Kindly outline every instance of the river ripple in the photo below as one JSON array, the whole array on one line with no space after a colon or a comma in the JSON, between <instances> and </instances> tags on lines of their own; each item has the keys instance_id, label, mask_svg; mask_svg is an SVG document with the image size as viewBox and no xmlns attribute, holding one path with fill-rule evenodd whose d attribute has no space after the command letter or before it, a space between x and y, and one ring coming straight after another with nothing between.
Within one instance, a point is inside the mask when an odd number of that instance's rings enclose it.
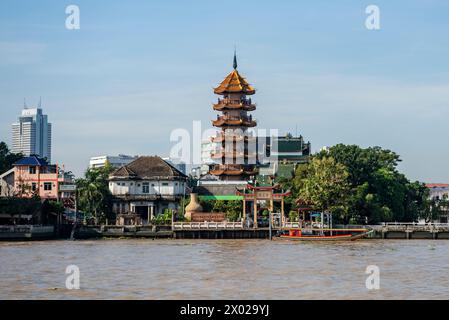
<instances>
[{"instance_id":1,"label":"river ripple","mask_svg":"<svg viewBox=\"0 0 449 320\"><path fill-rule=\"evenodd\" d=\"M0 242L0 299L449 299L449 293L449 241L415 240L365 240L352 242L324 243L287 242L260 240L148 240L53 241L37 242ZM66 265L75 264L80 268L81 290L69 290L65 289ZM368 290L365 285L366 277L365 271L368 264L380 267L380 290Z\"/></svg>"}]
</instances>

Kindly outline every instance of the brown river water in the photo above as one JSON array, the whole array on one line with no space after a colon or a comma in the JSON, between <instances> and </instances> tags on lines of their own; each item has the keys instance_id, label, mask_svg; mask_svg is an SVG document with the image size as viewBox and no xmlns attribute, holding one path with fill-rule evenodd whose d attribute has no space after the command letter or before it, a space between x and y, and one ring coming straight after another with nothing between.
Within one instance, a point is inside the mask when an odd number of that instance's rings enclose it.
<instances>
[{"instance_id":1,"label":"brown river water","mask_svg":"<svg viewBox=\"0 0 449 320\"><path fill-rule=\"evenodd\" d=\"M0 242L0 299L449 299L449 240L364 240L352 242L323 243L288 242L261 240L142 240L53 241L33 242ZM80 271L80 290L68 290L65 284L67 275L65 271L68 265L77 265ZM365 272L368 265L377 265L380 271L380 290L367 290L365 283L368 276Z\"/></svg>"}]
</instances>

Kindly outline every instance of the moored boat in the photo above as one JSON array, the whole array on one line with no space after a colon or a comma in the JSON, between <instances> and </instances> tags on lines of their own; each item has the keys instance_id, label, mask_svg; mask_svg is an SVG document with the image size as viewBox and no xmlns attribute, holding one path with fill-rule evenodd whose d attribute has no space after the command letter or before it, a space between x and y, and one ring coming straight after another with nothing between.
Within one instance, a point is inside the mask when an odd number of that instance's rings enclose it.
<instances>
[{"instance_id":1,"label":"moored boat","mask_svg":"<svg viewBox=\"0 0 449 320\"><path fill-rule=\"evenodd\" d=\"M314 211L311 204L300 199L297 200L298 210L298 222L295 222L295 227L292 222L289 227L284 227L277 235L276 239L289 240L320 241L341 241L348 240L352 241L366 237L373 231L366 228L333 228L332 213L328 211Z\"/></svg>"},{"instance_id":2,"label":"moored boat","mask_svg":"<svg viewBox=\"0 0 449 320\"><path fill-rule=\"evenodd\" d=\"M287 229L282 231L275 239L288 240L313 241L342 241L347 240L352 241L363 238L369 235L371 231L367 229L324 229L318 228L320 229L295 228L297 229L291 228L293 229Z\"/></svg>"}]
</instances>

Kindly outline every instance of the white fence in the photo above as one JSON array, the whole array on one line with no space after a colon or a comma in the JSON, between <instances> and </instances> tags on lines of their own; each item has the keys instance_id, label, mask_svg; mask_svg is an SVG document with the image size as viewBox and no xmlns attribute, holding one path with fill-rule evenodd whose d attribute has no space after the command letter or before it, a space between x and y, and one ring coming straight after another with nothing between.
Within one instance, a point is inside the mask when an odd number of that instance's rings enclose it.
<instances>
[{"instance_id":1,"label":"white fence","mask_svg":"<svg viewBox=\"0 0 449 320\"><path fill-rule=\"evenodd\" d=\"M233 229L243 229L243 223L241 222L174 222L173 225L173 230L200 230Z\"/></svg>"},{"instance_id":2,"label":"white fence","mask_svg":"<svg viewBox=\"0 0 449 320\"><path fill-rule=\"evenodd\" d=\"M430 223L432 222L426 223L407 222L385 222L381 224L384 226L428 226L445 227L449 227L449 223Z\"/></svg>"}]
</instances>

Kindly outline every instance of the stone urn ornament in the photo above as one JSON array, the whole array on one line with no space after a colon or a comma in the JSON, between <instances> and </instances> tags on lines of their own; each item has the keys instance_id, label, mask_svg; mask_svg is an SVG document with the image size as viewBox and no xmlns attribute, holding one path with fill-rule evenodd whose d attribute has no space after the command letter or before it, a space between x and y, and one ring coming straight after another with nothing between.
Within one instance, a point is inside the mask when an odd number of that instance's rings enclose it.
<instances>
[{"instance_id":1,"label":"stone urn ornament","mask_svg":"<svg viewBox=\"0 0 449 320\"><path fill-rule=\"evenodd\" d=\"M204 210L203 209L198 200L198 194L196 193L191 193L190 196L190 202L185 208L185 217L189 222L191 219L191 214L197 212L201 212Z\"/></svg>"}]
</instances>

